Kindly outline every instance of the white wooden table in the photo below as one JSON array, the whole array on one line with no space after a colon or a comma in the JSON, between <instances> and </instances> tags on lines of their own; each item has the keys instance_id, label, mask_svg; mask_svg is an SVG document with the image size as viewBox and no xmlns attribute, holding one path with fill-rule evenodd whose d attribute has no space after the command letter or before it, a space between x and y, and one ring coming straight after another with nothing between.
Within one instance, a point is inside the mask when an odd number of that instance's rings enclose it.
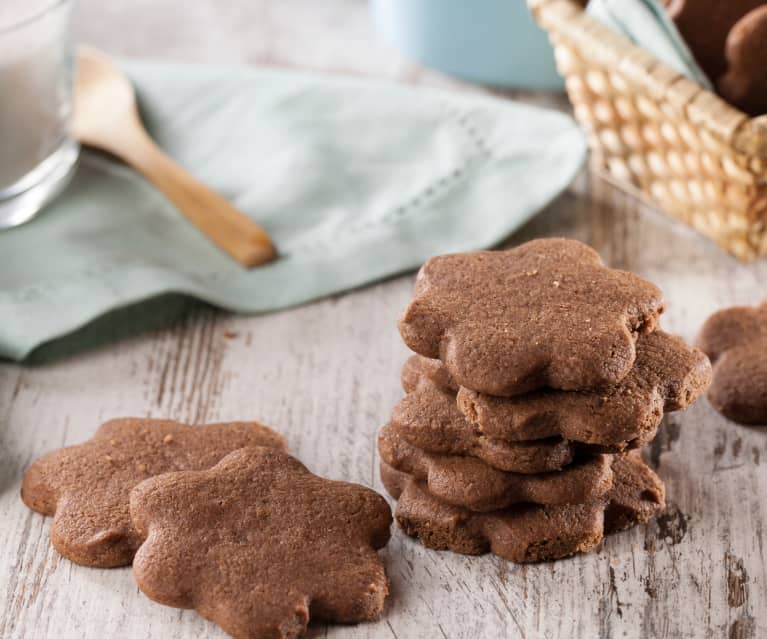
<instances>
[{"instance_id":1,"label":"white wooden table","mask_svg":"<svg viewBox=\"0 0 767 639\"><path fill-rule=\"evenodd\" d=\"M23 366L0 362L0 638L67 639L221 637L223 633L191 612L160 607L138 593L128 569L102 570L82 568L60 558L48 543L49 521L25 509L18 497L21 476L31 460L47 450L85 440L102 420L123 415L167 416L193 422L258 418L284 432L292 451L320 475L362 483L382 491L377 471L376 432L401 394L397 372L407 354L398 337L394 322L410 296L411 275L297 309L260 317L235 317L191 302L184 317L152 331L85 348L89 333L59 349L70 354ZM426 550L397 530L384 554L393 587L384 619L356 627L313 626L311 636L354 637L548 637L728 637L735 639L767 637L767 573L764 550L767 515L767 431L733 425L713 412L704 399L686 413L672 416L646 454L667 485L669 509L658 521L606 540L600 552L550 564L517 566L490 556L470 557ZM78 22L82 39L117 54L247 63L264 63L387 77L408 82L459 86L408 64L376 39L362 0L199 1L149 0L115 3L81 0ZM691 339L707 314L724 305L752 302L766 296L767 263L741 265L704 240L594 179L582 175L573 188L510 240L512 244L544 235L565 235L589 242L611 265L632 269L660 284L669 302L664 327ZM123 334L119 319L101 325ZM521 96L551 102L551 97Z\"/></svg>"}]
</instances>

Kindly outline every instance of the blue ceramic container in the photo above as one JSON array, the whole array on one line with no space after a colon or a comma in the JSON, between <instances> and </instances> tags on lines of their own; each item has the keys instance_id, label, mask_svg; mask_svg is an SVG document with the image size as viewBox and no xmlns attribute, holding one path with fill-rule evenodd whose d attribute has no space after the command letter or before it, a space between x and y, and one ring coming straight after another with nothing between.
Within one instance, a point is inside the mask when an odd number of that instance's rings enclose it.
<instances>
[{"instance_id":1,"label":"blue ceramic container","mask_svg":"<svg viewBox=\"0 0 767 639\"><path fill-rule=\"evenodd\" d=\"M562 89L563 82L556 70L551 46L545 33L535 24L524 0L372 0L372 8L378 27L386 39L408 56L423 64L467 80L500 87L535 89Z\"/></svg>"}]
</instances>

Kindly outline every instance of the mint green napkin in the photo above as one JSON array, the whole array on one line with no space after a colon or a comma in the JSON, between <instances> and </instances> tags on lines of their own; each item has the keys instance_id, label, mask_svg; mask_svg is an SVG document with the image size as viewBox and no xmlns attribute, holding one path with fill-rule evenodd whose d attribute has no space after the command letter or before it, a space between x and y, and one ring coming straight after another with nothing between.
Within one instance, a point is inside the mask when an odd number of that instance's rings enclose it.
<instances>
[{"instance_id":1,"label":"mint green napkin","mask_svg":"<svg viewBox=\"0 0 767 639\"><path fill-rule=\"evenodd\" d=\"M658 0L591 0L587 8L587 12L618 33L623 35L681 74L697 82L708 89L712 88L711 82L695 61L689 49L662 5Z\"/></svg>"},{"instance_id":2,"label":"mint green napkin","mask_svg":"<svg viewBox=\"0 0 767 639\"><path fill-rule=\"evenodd\" d=\"M143 115L150 132L173 157L259 222L272 234L281 256L275 263L250 271L238 267L203 237L154 189L130 169L95 153L86 154L70 189L35 221L0 234L0 355L20 359L38 345L77 328L108 311L170 292L185 294L237 312L263 312L299 304L417 267L432 254L483 248L497 244L559 194L582 168L586 150L582 134L568 116L495 98L469 96L355 79L308 75L263 69L133 63L125 65L137 88Z\"/></svg>"}]
</instances>

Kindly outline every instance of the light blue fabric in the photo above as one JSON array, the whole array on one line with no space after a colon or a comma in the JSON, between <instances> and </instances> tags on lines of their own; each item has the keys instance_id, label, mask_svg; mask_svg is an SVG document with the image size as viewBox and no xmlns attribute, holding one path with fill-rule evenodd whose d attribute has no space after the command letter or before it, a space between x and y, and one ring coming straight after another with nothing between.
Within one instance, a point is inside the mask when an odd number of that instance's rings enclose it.
<instances>
[{"instance_id":1,"label":"light blue fabric","mask_svg":"<svg viewBox=\"0 0 767 639\"><path fill-rule=\"evenodd\" d=\"M713 88L710 81L695 61L689 49L663 7L658 0L591 0L587 8L587 12L617 32L625 36L683 75L709 89Z\"/></svg>"},{"instance_id":2,"label":"light blue fabric","mask_svg":"<svg viewBox=\"0 0 767 639\"><path fill-rule=\"evenodd\" d=\"M125 67L136 84L146 125L162 147L196 175L261 223L272 234L281 256L272 264L248 271L237 266L205 239L155 190L130 169L97 154L86 154L70 189L32 223L0 234L0 355L22 359L34 346L70 332L108 311L169 292L183 293L238 312L263 312L294 305L413 269L433 254L493 247L564 190L583 166L586 148L582 133L568 116L495 98L461 95L369 81L248 68L183 66L131 63Z\"/></svg>"},{"instance_id":3,"label":"light blue fabric","mask_svg":"<svg viewBox=\"0 0 767 639\"><path fill-rule=\"evenodd\" d=\"M535 22L525 0L372 0L371 7L378 28L388 41L414 59L429 66L471 81L508 88L562 90L564 83L556 68L553 50L546 33Z\"/></svg>"}]
</instances>

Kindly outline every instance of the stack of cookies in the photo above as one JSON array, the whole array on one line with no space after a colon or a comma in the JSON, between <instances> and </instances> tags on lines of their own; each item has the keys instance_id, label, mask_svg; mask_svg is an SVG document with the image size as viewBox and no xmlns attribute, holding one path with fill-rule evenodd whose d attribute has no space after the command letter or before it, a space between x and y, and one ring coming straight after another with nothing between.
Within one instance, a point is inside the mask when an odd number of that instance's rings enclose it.
<instances>
[{"instance_id":1,"label":"stack of cookies","mask_svg":"<svg viewBox=\"0 0 767 639\"><path fill-rule=\"evenodd\" d=\"M400 527L429 547L474 554L489 551L517 563L555 559L595 548L605 535L647 521L665 508L664 484L641 459L640 448L653 440L665 412L684 409L710 384L711 368L706 355L656 327L663 305L661 290L634 274L606 268L595 251L575 240L551 239L533 241L508 251L446 255L431 259L418 273L414 298L398 324L404 341L415 353L401 370L405 395L379 434L382 479L388 491L398 500L396 517Z\"/></svg>"}]
</instances>

